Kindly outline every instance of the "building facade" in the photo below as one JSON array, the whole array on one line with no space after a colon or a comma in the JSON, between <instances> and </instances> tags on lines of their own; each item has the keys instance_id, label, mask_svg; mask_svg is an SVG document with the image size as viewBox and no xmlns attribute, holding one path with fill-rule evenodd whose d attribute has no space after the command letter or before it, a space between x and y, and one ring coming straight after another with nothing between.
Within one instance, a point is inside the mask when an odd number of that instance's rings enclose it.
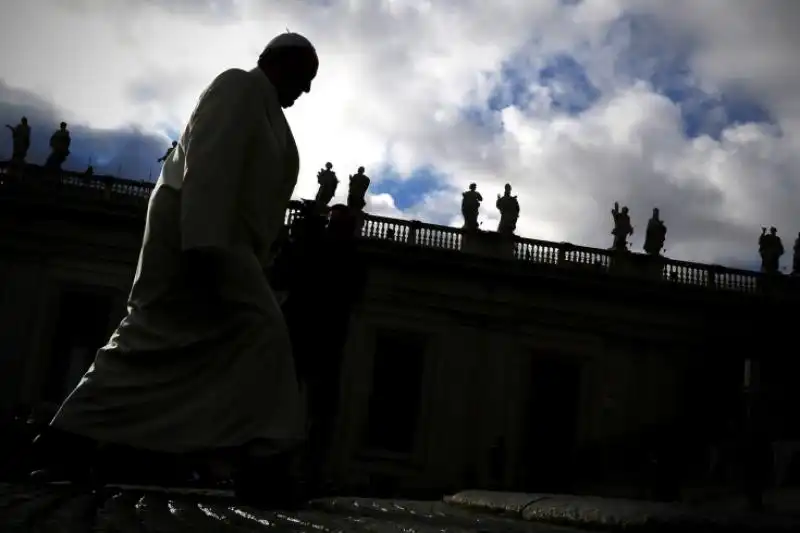
<instances>
[{"instance_id":1,"label":"building facade","mask_svg":"<svg viewBox=\"0 0 800 533\"><path fill-rule=\"evenodd\" d=\"M350 313L340 372L339 407L327 463L330 475L349 484L375 487L455 489L477 485L543 491L579 490L586 483L631 482L647 462L646 453L660 446L682 451L682 468L704 464L705 445L734 435L741 422L744 360L759 361L764 421L774 439L798 438L793 405L799 399L792 384L797 364L781 343L792 333L776 331L778 318L792 311L800 299L795 280L720 267L515 237L506 239L490 232L467 234L450 227L365 215L356 238L359 259L368 273L361 297ZM51 176L32 166L17 177L0 166L0 273L2 280L0 351L0 411L43 402L58 403L78 380L125 313L125 300L132 280L152 184L65 172ZM300 210L295 203L287 211L287 225L291 227Z\"/></svg>"}]
</instances>

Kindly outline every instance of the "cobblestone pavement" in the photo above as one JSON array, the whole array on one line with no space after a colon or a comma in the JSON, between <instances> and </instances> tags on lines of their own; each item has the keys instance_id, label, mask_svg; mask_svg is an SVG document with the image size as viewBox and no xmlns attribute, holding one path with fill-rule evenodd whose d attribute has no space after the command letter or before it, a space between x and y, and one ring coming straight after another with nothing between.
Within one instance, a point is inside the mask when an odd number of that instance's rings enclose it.
<instances>
[{"instance_id":1,"label":"cobblestone pavement","mask_svg":"<svg viewBox=\"0 0 800 533\"><path fill-rule=\"evenodd\" d=\"M368 499L364 498L333 498L312 502L308 509L294 512L260 511L236 504L229 496L223 493L207 495L146 492L134 489L106 489L98 494L83 492L71 487L34 487L6 484L0 486L0 530L4 533L20 532L31 533L99 533L260 532L389 532L416 533L441 532L567 533L577 531L567 528L537 524L464 510L443 503Z\"/></svg>"}]
</instances>

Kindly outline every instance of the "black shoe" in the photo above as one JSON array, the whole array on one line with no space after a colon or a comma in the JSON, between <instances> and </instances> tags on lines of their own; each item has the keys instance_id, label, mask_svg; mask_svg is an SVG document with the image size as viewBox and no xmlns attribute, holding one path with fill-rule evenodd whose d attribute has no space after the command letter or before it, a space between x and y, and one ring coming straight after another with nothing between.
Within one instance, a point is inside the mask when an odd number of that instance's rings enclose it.
<instances>
[{"instance_id":1,"label":"black shoe","mask_svg":"<svg viewBox=\"0 0 800 533\"><path fill-rule=\"evenodd\" d=\"M264 510L296 510L306 505L309 499L307 488L300 480L296 470L297 455L292 452L285 452L264 458L244 457L234 475L233 484L236 497L243 504Z\"/></svg>"},{"instance_id":2,"label":"black shoe","mask_svg":"<svg viewBox=\"0 0 800 533\"><path fill-rule=\"evenodd\" d=\"M34 483L68 483L84 485L93 483L97 445L95 441L84 437L49 427L36 437L32 445L32 461L34 468L29 477Z\"/></svg>"},{"instance_id":3,"label":"black shoe","mask_svg":"<svg viewBox=\"0 0 800 533\"><path fill-rule=\"evenodd\" d=\"M137 449L128 446L107 444L100 447L97 454L96 467L99 476L106 484L169 487L183 487L190 486L193 479L192 470L181 455L177 454Z\"/></svg>"}]
</instances>

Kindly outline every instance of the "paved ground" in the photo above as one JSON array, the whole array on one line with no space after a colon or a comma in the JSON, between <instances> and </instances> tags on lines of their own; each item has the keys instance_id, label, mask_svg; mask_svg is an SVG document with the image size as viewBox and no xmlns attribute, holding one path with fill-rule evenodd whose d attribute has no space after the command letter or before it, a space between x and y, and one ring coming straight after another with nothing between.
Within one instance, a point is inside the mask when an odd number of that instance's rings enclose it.
<instances>
[{"instance_id":1,"label":"paved ground","mask_svg":"<svg viewBox=\"0 0 800 533\"><path fill-rule=\"evenodd\" d=\"M745 501L720 501L713 505L694 505L580 495L514 493L478 490L472 490L445 497L445 502L475 511L496 512L530 521L565 524L573 527L633 531L673 531L682 533L693 532L736 532L749 531L761 533L775 532L780 533L800 531L800 503L792 491L784 490L767 494L765 513L750 513Z\"/></svg>"},{"instance_id":2,"label":"paved ground","mask_svg":"<svg viewBox=\"0 0 800 533\"><path fill-rule=\"evenodd\" d=\"M225 493L201 495L152 493L133 489L108 489L98 496L67 487L27 487L0 483L0 529L4 533L57 533L105 533L260 532L371 532L426 533L440 532L569 533L577 530L476 513L439 502L424 502L381 500L357 498L339 498L316 501L308 509L295 512L265 512L238 505Z\"/></svg>"}]
</instances>

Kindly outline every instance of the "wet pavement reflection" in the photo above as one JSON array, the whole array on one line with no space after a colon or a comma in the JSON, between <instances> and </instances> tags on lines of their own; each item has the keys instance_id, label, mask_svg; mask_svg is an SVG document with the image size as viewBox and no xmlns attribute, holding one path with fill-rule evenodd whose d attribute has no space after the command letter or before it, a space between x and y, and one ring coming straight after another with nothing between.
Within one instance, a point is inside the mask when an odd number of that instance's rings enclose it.
<instances>
[{"instance_id":1,"label":"wet pavement reflection","mask_svg":"<svg viewBox=\"0 0 800 533\"><path fill-rule=\"evenodd\" d=\"M86 493L72 487L25 487L18 485L0 485L0 531L7 532L109 533L246 532L389 532L408 533L449 532L493 532L522 533L574 531L566 528L530 523L498 516L478 514L446 505L442 502L426 502L383 500L364 498L331 498L312 502L307 509L293 512L262 511L238 504L226 494L188 494L144 492L133 489L107 489L97 494Z\"/></svg>"}]
</instances>

